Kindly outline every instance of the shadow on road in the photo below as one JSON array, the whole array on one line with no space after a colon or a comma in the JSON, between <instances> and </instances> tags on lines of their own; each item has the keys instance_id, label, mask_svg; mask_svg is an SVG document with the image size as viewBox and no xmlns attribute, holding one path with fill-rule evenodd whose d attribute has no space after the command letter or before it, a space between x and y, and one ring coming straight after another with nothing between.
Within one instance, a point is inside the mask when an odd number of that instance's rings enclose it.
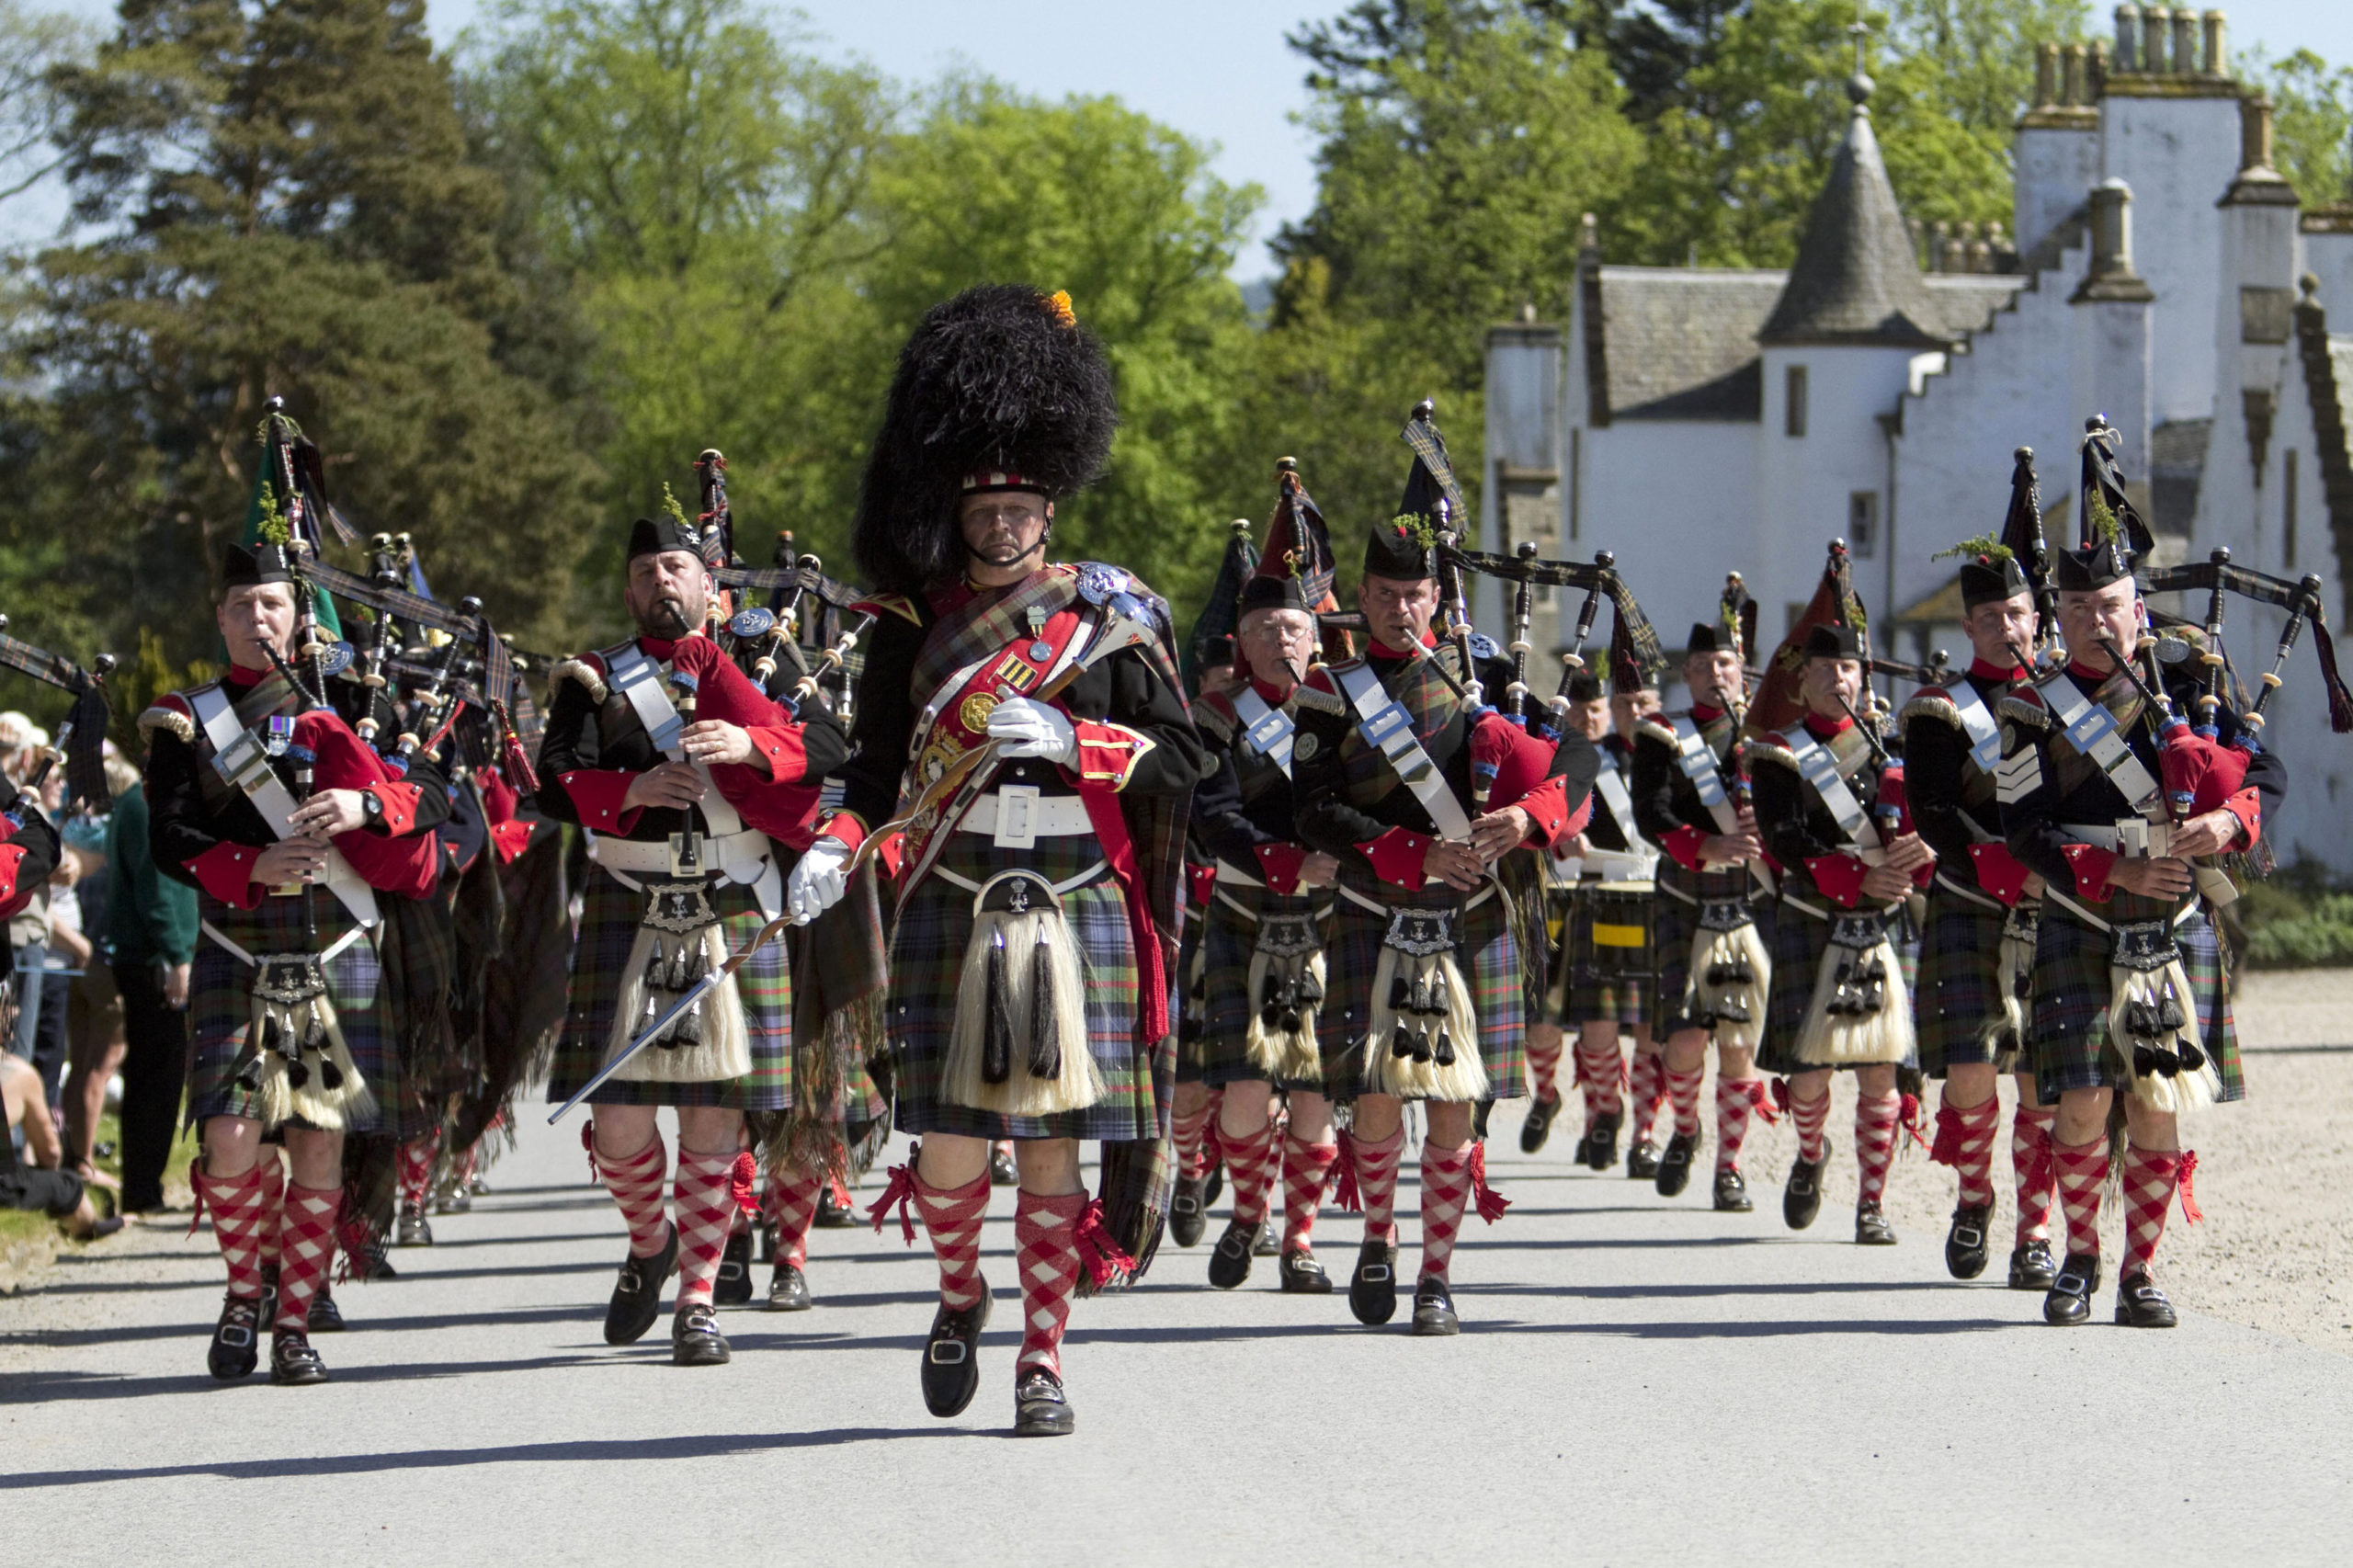
<instances>
[{"instance_id":1,"label":"shadow on road","mask_svg":"<svg viewBox=\"0 0 2353 1568\"><path fill-rule=\"evenodd\" d=\"M28 1472L0 1477L0 1492L188 1477L256 1480L434 1470L493 1464L599 1462L704 1459L914 1437L970 1436L964 1429L934 1425L917 1427L851 1427L797 1433L685 1436L668 1438L567 1441L475 1449L454 1449L119 1469Z\"/></svg>"}]
</instances>

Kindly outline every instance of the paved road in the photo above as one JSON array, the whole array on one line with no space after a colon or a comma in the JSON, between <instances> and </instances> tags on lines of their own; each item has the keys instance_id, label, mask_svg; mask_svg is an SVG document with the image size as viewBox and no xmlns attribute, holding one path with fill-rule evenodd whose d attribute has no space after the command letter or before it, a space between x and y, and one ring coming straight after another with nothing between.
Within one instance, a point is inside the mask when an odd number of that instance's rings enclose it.
<instances>
[{"instance_id":1,"label":"paved road","mask_svg":"<svg viewBox=\"0 0 2353 1568\"><path fill-rule=\"evenodd\" d=\"M2353 1502L2353 1360L2193 1314L2175 1335L2041 1328L2035 1298L1943 1280L1934 1237L1867 1252L1847 1244L1837 1213L1794 1237L1769 1213L1733 1221L1550 1159L1498 1158L1513 1214L1464 1238L1456 1267L1466 1333L1450 1342L1356 1328L1341 1304L1275 1294L1270 1262L1233 1295L1200 1285L1206 1249L1167 1254L1142 1289L1078 1306L1065 1357L1081 1432L1062 1442L1006 1441L1015 1331L988 1335L983 1393L962 1421L935 1423L919 1403L915 1357L933 1303L929 1256L861 1231L816 1233L810 1314L730 1313L731 1368L675 1369L659 1337L617 1353L597 1334L620 1231L567 1128L530 1130L474 1214L438 1221L439 1245L399 1252L399 1281L342 1290L356 1332L322 1342L336 1381L311 1391L211 1384L200 1364L220 1285L205 1237L146 1231L119 1256L74 1260L51 1290L0 1301L9 1557L27 1562L223 1561L262 1563L460 1562L515 1551L538 1563L701 1561L1224 1562L1972 1562L2017 1560L2032 1551L2062 1562L2338 1562ZM1011 1324L1011 1199L999 1193L985 1234L986 1267ZM1326 1221L1327 1258L1353 1252L1355 1220Z\"/></svg>"}]
</instances>

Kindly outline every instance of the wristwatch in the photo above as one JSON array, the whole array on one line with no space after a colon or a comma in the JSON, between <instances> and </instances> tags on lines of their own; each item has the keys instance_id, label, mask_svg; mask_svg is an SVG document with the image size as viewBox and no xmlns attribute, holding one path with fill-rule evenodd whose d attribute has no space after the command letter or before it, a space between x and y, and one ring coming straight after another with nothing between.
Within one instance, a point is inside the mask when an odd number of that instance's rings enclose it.
<instances>
[{"instance_id":1,"label":"wristwatch","mask_svg":"<svg viewBox=\"0 0 2353 1568\"><path fill-rule=\"evenodd\" d=\"M361 790L363 826L369 829L381 829L384 823L384 808L381 797L371 790Z\"/></svg>"}]
</instances>

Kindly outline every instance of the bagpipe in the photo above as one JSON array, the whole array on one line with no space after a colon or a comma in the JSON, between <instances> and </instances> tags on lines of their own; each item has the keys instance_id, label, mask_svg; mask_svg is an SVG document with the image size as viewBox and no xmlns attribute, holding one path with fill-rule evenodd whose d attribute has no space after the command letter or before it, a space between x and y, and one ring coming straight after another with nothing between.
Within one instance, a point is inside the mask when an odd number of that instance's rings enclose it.
<instances>
[{"instance_id":1,"label":"bagpipe","mask_svg":"<svg viewBox=\"0 0 2353 1568\"><path fill-rule=\"evenodd\" d=\"M99 653L86 670L68 659L6 634L9 618L0 614L0 664L67 692L74 699L51 746L26 781L21 793L37 794L50 768L62 760L65 769L65 798L68 808L78 805L103 813L111 801L104 772L104 746L108 716L104 683L117 664L113 654Z\"/></svg>"}]
</instances>

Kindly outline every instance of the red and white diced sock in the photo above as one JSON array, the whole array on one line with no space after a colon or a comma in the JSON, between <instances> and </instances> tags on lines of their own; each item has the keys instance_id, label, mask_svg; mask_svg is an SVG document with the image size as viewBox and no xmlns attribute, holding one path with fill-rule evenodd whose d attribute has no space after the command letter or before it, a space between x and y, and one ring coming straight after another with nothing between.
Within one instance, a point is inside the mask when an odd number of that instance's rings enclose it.
<instances>
[{"instance_id":1,"label":"red and white diced sock","mask_svg":"<svg viewBox=\"0 0 2353 1568\"><path fill-rule=\"evenodd\" d=\"M277 1266L280 1260L281 1220L288 1182L286 1171L278 1148L264 1146L256 1168L261 1179L260 1238L259 1261L266 1267Z\"/></svg>"},{"instance_id":2,"label":"red and white diced sock","mask_svg":"<svg viewBox=\"0 0 2353 1568\"><path fill-rule=\"evenodd\" d=\"M1664 1080L1673 1108L1673 1124L1675 1134L1696 1141L1700 1133L1699 1102L1704 1074L1704 1068L1696 1068L1687 1073L1666 1068L1664 1072Z\"/></svg>"},{"instance_id":3,"label":"red and white diced sock","mask_svg":"<svg viewBox=\"0 0 2353 1568\"><path fill-rule=\"evenodd\" d=\"M1627 1096L1631 1102L1630 1139L1636 1143L1648 1140L1665 1097L1663 1052L1635 1049L1628 1071Z\"/></svg>"},{"instance_id":4,"label":"red and white diced sock","mask_svg":"<svg viewBox=\"0 0 2353 1568\"><path fill-rule=\"evenodd\" d=\"M1893 1092L1881 1096L1859 1096L1855 1122L1855 1136L1859 1170L1859 1204L1878 1204L1881 1200L1894 1149L1902 1107L1902 1095Z\"/></svg>"},{"instance_id":5,"label":"red and white diced sock","mask_svg":"<svg viewBox=\"0 0 2353 1568\"><path fill-rule=\"evenodd\" d=\"M1732 1079L1718 1076L1715 1099L1718 1145L1715 1167L1718 1172L1738 1171L1739 1156L1753 1119L1766 1097L1766 1081L1760 1077Z\"/></svg>"},{"instance_id":6,"label":"red and white diced sock","mask_svg":"<svg viewBox=\"0 0 2353 1568\"><path fill-rule=\"evenodd\" d=\"M1992 1176L1993 1147L1999 1122L1998 1098L1990 1098L1977 1106L1963 1108L1950 1104L1949 1096L1939 1101L1931 1160L1952 1166L1958 1176L1957 1204L1965 1208L1989 1208L1995 1199Z\"/></svg>"},{"instance_id":7,"label":"red and white diced sock","mask_svg":"<svg viewBox=\"0 0 2353 1568\"><path fill-rule=\"evenodd\" d=\"M1060 1377L1059 1346L1063 1338L1080 1266L1076 1227L1090 1200L1085 1193L1044 1197L1020 1190L1016 1210L1015 1235L1024 1314L1022 1346L1017 1363L1017 1378L1030 1368L1041 1367Z\"/></svg>"},{"instance_id":8,"label":"red and white diced sock","mask_svg":"<svg viewBox=\"0 0 2353 1568\"><path fill-rule=\"evenodd\" d=\"M942 1189L930 1187L918 1176L914 1176L915 1199L929 1235L940 1275L940 1295L943 1305L958 1311L975 1305L988 1291L980 1271L980 1240L990 1193L990 1177L984 1173L961 1187Z\"/></svg>"},{"instance_id":9,"label":"red and white diced sock","mask_svg":"<svg viewBox=\"0 0 2353 1568\"><path fill-rule=\"evenodd\" d=\"M1471 1198L1472 1184L1472 1157L1475 1143L1447 1150L1426 1138L1421 1152L1421 1190L1422 1256L1417 1277L1448 1280L1452 1251Z\"/></svg>"},{"instance_id":10,"label":"red and white diced sock","mask_svg":"<svg viewBox=\"0 0 2353 1568\"><path fill-rule=\"evenodd\" d=\"M2182 1194L2186 1221L2200 1218L2188 1191L2189 1176L2196 1164L2196 1154L2175 1151L2146 1150L2128 1143L2120 1191L2125 1208L2125 1241L2119 1278L2152 1274L2154 1255L2164 1233L2171 1203L2177 1190Z\"/></svg>"},{"instance_id":11,"label":"red and white diced sock","mask_svg":"<svg viewBox=\"0 0 2353 1568\"><path fill-rule=\"evenodd\" d=\"M2104 1136L2082 1146L2068 1146L2054 1139L2051 1148L2056 1175L2057 1195L2065 1225L2067 1256L2097 1257L2100 1252L2098 1219L2102 1187L2108 1176L2109 1162L2109 1147Z\"/></svg>"},{"instance_id":12,"label":"red and white diced sock","mask_svg":"<svg viewBox=\"0 0 2353 1568\"><path fill-rule=\"evenodd\" d=\"M265 1210L263 1179L258 1166L234 1176L214 1176L206 1172L200 1160L192 1169L192 1180L204 1208L211 1213L216 1240L227 1269L229 1294L245 1300L257 1300L263 1293L261 1246ZM276 1218L270 1215L270 1230L275 1233Z\"/></svg>"},{"instance_id":13,"label":"red and white diced sock","mask_svg":"<svg viewBox=\"0 0 2353 1568\"><path fill-rule=\"evenodd\" d=\"M293 1185L287 1189L279 1229L279 1282L275 1330L279 1333L307 1334L311 1303L320 1290L335 1251L334 1228L343 1198L342 1188L314 1189Z\"/></svg>"},{"instance_id":14,"label":"red and white diced sock","mask_svg":"<svg viewBox=\"0 0 2353 1568\"><path fill-rule=\"evenodd\" d=\"M1621 1085L1626 1068L1614 1032L1605 1040L1580 1033L1574 1047L1578 1080L1584 1097L1587 1128L1599 1117L1619 1114L1622 1106Z\"/></svg>"},{"instance_id":15,"label":"red and white diced sock","mask_svg":"<svg viewBox=\"0 0 2353 1568\"><path fill-rule=\"evenodd\" d=\"M826 1178L803 1171L796 1165L788 1165L769 1173L764 1201L767 1216L776 1230L776 1259L797 1267L805 1267L807 1239Z\"/></svg>"},{"instance_id":16,"label":"red and white diced sock","mask_svg":"<svg viewBox=\"0 0 2353 1568\"><path fill-rule=\"evenodd\" d=\"M1394 1205L1404 1139L1403 1126L1377 1142L1355 1136L1351 1142L1364 1220L1364 1238L1393 1243L1395 1238Z\"/></svg>"},{"instance_id":17,"label":"red and white diced sock","mask_svg":"<svg viewBox=\"0 0 2353 1568\"><path fill-rule=\"evenodd\" d=\"M1286 1252L1312 1251L1313 1229L1333 1165L1339 1155L1336 1142L1311 1143L1287 1132L1282 1146L1282 1174L1284 1187L1284 1248Z\"/></svg>"},{"instance_id":18,"label":"red and white diced sock","mask_svg":"<svg viewBox=\"0 0 2353 1568\"><path fill-rule=\"evenodd\" d=\"M1279 1131L1271 1119L1252 1132L1237 1133L1221 1129L1221 1142L1233 1182L1233 1218L1245 1223L1263 1221L1267 1215L1276 1167L1275 1145Z\"/></svg>"},{"instance_id":19,"label":"red and white diced sock","mask_svg":"<svg viewBox=\"0 0 2353 1568\"><path fill-rule=\"evenodd\" d=\"M1831 1098L1826 1086L1824 1093L1813 1100L1802 1099L1792 1093L1789 1104L1789 1111L1799 1140L1799 1158L1817 1166L1826 1163L1828 1150L1825 1131Z\"/></svg>"},{"instance_id":20,"label":"red and white diced sock","mask_svg":"<svg viewBox=\"0 0 2353 1568\"><path fill-rule=\"evenodd\" d=\"M737 1153L705 1153L681 1147L674 1182L673 1205L679 1234L677 1308L710 1302L717 1269L739 1208L733 1181L739 1156Z\"/></svg>"},{"instance_id":21,"label":"red and white diced sock","mask_svg":"<svg viewBox=\"0 0 2353 1568\"><path fill-rule=\"evenodd\" d=\"M1529 1082L1535 1097L1555 1102L1562 1096L1558 1083L1558 1071L1563 1053L1563 1039L1557 1030L1548 1028L1541 1031L1531 1029L1525 1036L1525 1049L1529 1069Z\"/></svg>"},{"instance_id":22,"label":"red and white diced sock","mask_svg":"<svg viewBox=\"0 0 2353 1568\"><path fill-rule=\"evenodd\" d=\"M2019 1104L2014 1113L2012 1127L2012 1157L2018 1214L2015 1245L2023 1246L2031 1241L2047 1239L2056 1188L2056 1170L2052 1154L2052 1132L2057 1108Z\"/></svg>"},{"instance_id":23,"label":"red and white diced sock","mask_svg":"<svg viewBox=\"0 0 2353 1568\"><path fill-rule=\"evenodd\" d=\"M639 1257L652 1257L662 1252L668 1240L670 1222L665 1203L668 1165L667 1152L658 1130L642 1148L630 1154L616 1157L592 1146L592 1161L620 1211L629 1231L631 1255Z\"/></svg>"},{"instance_id":24,"label":"red and white diced sock","mask_svg":"<svg viewBox=\"0 0 2353 1568\"><path fill-rule=\"evenodd\" d=\"M1214 1107L1207 1100L1196 1110L1177 1110L1172 1119L1177 1172L1180 1177L1198 1179L1207 1175L1203 1156L1204 1136Z\"/></svg>"},{"instance_id":25,"label":"red and white diced sock","mask_svg":"<svg viewBox=\"0 0 2353 1568\"><path fill-rule=\"evenodd\" d=\"M438 1131L398 1145L397 1177L400 1202L411 1208L421 1208L428 1199L432 1170L438 1153L440 1136Z\"/></svg>"}]
</instances>

